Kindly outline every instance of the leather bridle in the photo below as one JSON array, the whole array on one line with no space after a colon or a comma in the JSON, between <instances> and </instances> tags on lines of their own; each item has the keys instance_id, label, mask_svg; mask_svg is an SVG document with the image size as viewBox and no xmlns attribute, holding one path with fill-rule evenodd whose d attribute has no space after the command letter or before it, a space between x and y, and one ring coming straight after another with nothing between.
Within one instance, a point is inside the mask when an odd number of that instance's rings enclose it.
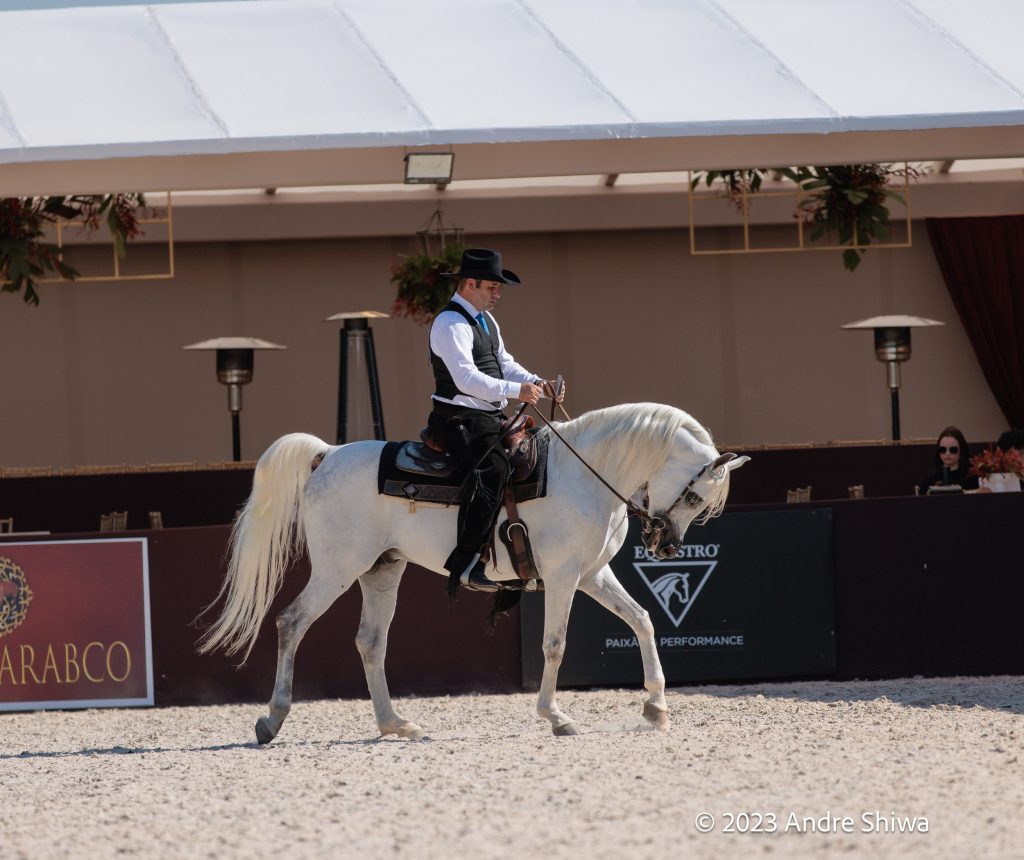
<instances>
[{"instance_id":1,"label":"leather bridle","mask_svg":"<svg viewBox=\"0 0 1024 860\"><path fill-rule=\"evenodd\" d=\"M711 468L710 460L694 476L669 507L659 514L653 514L645 508L637 505L631 500L627 501L628 514L639 518L641 523L642 539L645 547L650 555L657 558L664 547L664 539L667 533L670 540L669 555L674 555L674 542L670 527L670 518L674 510L681 504L690 509L697 510L706 506L706 500L693 489L694 484Z\"/></svg>"}]
</instances>

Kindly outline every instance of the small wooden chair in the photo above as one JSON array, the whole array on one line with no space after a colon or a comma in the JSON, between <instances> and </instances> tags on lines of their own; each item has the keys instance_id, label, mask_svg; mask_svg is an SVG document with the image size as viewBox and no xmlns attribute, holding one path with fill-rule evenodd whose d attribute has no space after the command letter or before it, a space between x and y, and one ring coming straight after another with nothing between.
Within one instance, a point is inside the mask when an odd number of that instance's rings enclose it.
<instances>
[{"instance_id":1,"label":"small wooden chair","mask_svg":"<svg viewBox=\"0 0 1024 860\"><path fill-rule=\"evenodd\" d=\"M850 499L865 499L864 485L860 484L861 485L853 485L848 487L848 495Z\"/></svg>"},{"instance_id":2,"label":"small wooden chair","mask_svg":"<svg viewBox=\"0 0 1024 860\"><path fill-rule=\"evenodd\" d=\"M8 517L6 518L0 518L0 534L11 534L14 530L14 517Z\"/></svg>"},{"instance_id":3,"label":"small wooden chair","mask_svg":"<svg viewBox=\"0 0 1024 860\"><path fill-rule=\"evenodd\" d=\"M127 528L127 523L128 511L123 511L119 512L115 511L108 514L102 514L100 522L100 532L108 532L125 531Z\"/></svg>"},{"instance_id":4,"label":"small wooden chair","mask_svg":"<svg viewBox=\"0 0 1024 860\"><path fill-rule=\"evenodd\" d=\"M811 500L811 494L812 486L808 485L807 487L793 489L787 491L787 503L796 503L807 502Z\"/></svg>"}]
</instances>

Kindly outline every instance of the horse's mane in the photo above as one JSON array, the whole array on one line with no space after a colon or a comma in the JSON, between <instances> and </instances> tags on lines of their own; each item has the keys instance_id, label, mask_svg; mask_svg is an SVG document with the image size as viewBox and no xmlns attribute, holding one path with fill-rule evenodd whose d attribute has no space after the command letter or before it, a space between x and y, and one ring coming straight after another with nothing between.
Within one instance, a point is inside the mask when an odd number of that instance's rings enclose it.
<instances>
[{"instance_id":1,"label":"horse's mane","mask_svg":"<svg viewBox=\"0 0 1024 860\"><path fill-rule=\"evenodd\" d=\"M585 413L575 420L556 425L559 432L572 445L586 437L590 465L622 492L629 493L637 488L620 486L622 480L629 475L651 476L663 467L669 455L676 432L685 428L698 442L715 448L710 433L689 414L672 406L649 403L618 405Z\"/></svg>"}]
</instances>

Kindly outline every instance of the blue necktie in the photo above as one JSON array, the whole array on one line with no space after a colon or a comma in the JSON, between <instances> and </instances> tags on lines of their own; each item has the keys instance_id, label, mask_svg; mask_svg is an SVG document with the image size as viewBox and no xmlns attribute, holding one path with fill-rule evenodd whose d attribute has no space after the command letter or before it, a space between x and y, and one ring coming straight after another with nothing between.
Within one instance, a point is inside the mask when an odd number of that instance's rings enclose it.
<instances>
[{"instance_id":1,"label":"blue necktie","mask_svg":"<svg viewBox=\"0 0 1024 860\"><path fill-rule=\"evenodd\" d=\"M484 332L489 335L489 328L484 314L481 312L477 314L476 319L479 323Z\"/></svg>"}]
</instances>

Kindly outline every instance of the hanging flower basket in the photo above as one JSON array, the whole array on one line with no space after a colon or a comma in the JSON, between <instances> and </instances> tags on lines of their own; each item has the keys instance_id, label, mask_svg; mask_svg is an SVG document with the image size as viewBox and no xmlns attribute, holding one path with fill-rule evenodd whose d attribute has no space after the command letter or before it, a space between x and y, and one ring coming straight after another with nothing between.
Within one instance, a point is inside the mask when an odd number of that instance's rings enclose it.
<instances>
[{"instance_id":1,"label":"hanging flower basket","mask_svg":"<svg viewBox=\"0 0 1024 860\"><path fill-rule=\"evenodd\" d=\"M464 248L463 230L446 219L440 205L416 232L421 252L413 255L399 255L400 262L391 267L391 282L398 289L392 308L392 315L407 317L422 325L429 324L450 299L457 285L454 279L442 277L444 273L458 272Z\"/></svg>"},{"instance_id":2,"label":"hanging flower basket","mask_svg":"<svg viewBox=\"0 0 1024 860\"><path fill-rule=\"evenodd\" d=\"M402 261L392 266L391 281L397 288L397 293L392 309L392 315L408 317L420 324L429 324L440 310L448 303L456 287L455 279L442 277L443 274L458 271L463 251L462 245L450 245L442 248L435 254L423 253L412 255L400 255Z\"/></svg>"}]
</instances>

